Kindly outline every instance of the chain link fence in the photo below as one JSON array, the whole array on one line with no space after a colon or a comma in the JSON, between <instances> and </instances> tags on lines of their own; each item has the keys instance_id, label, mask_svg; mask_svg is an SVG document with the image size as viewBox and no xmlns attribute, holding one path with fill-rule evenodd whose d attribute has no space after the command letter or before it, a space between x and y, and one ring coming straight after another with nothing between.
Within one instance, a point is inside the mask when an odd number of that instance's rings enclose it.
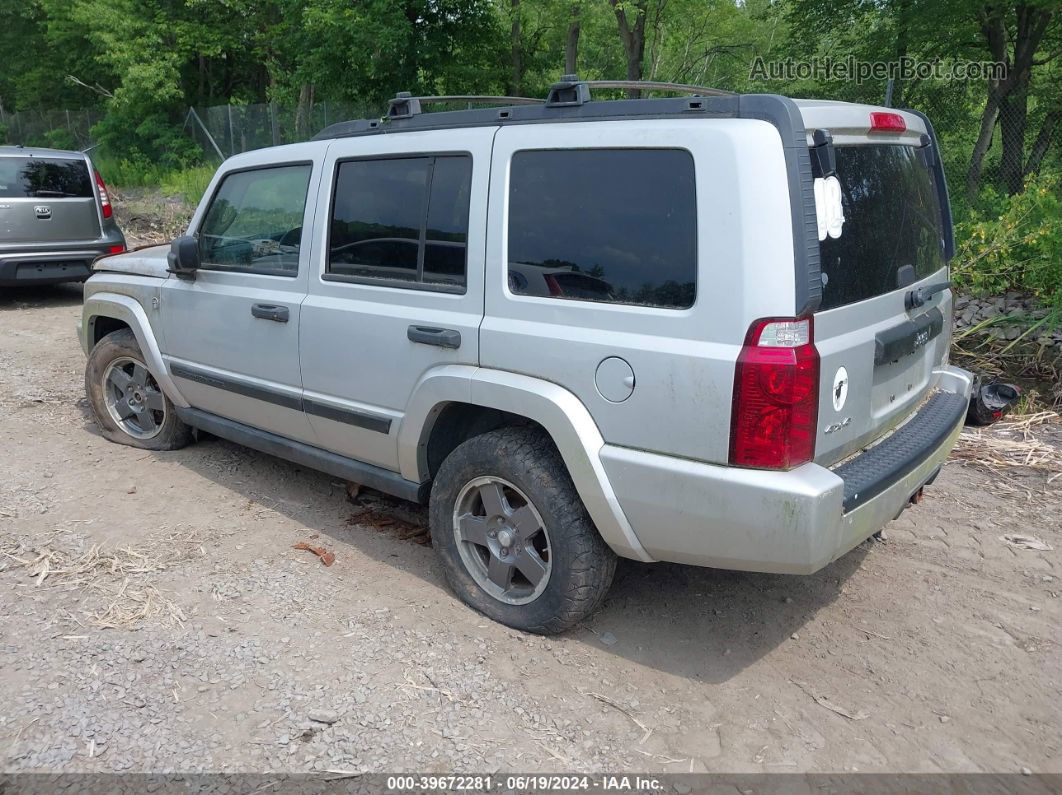
<instances>
[{"instance_id":1,"label":"chain link fence","mask_svg":"<svg viewBox=\"0 0 1062 795\"><path fill-rule=\"evenodd\" d=\"M8 113L0 106L0 144L10 143L70 150L87 150L95 145L92 127L103 118L102 110L69 110L23 111L16 113Z\"/></svg>"},{"instance_id":2,"label":"chain link fence","mask_svg":"<svg viewBox=\"0 0 1062 795\"><path fill-rule=\"evenodd\" d=\"M892 105L913 107L928 114L940 139L953 202L965 203L987 186L1005 194L1018 191L1025 176L1041 169L1062 170L1062 146L1052 145L1052 132L1061 110L1040 104L1003 103L986 115L985 86L949 84L909 91L910 97L896 97ZM188 108L183 121L183 132L197 143L207 162L216 162L240 152L306 140L333 122L380 116L382 108L351 103L320 102L299 107L284 106L274 103ZM0 142L68 149L90 150L96 143L91 129L104 115L96 110L25 111L7 114L0 106ZM879 102L889 104L891 91L887 88Z\"/></svg>"},{"instance_id":3,"label":"chain link fence","mask_svg":"<svg viewBox=\"0 0 1062 795\"><path fill-rule=\"evenodd\" d=\"M207 159L222 159L238 153L276 145L305 141L330 124L341 121L378 116L380 109L345 103L320 102L304 107L285 107L275 103L242 105L228 105L188 109L183 128L202 148Z\"/></svg>"},{"instance_id":4,"label":"chain link fence","mask_svg":"<svg viewBox=\"0 0 1062 795\"><path fill-rule=\"evenodd\" d=\"M1062 133L1062 108L1046 99L1030 96L1010 96L998 101L988 101L984 83L958 84L921 85L892 106L913 108L927 114L939 138L953 206L964 207L976 202L985 190L1003 195L1021 192L1026 179L1041 172L1062 173L1062 148L1056 141Z\"/></svg>"}]
</instances>

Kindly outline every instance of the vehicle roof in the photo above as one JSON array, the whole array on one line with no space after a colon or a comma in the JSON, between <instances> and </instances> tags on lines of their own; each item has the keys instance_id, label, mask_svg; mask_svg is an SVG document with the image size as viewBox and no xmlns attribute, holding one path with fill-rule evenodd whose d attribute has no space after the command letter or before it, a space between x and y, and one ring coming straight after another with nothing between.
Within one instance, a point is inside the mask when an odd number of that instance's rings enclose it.
<instances>
[{"instance_id":1,"label":"vehicle roof","mask_svg":"<svg viewBox=\"0 0 1062 795\"><path fill-rule=\"evenodd\" d=\"M919 114L884 107L831 100L793 99L767 94L734 94L704 87L640 82L583 81L573 76L566 76L551 87L545 100L498 97L416 97L404 91L391 99L386 118L352 120L329 125L311 140L319 140L403 132L501 125L637 119L762 117L763 101L788 103L802 119L807 130L817 127L837 128L843 135L866 134L870 113L876 111L903 113L911 137L929 131ZM591 90L599 87L614 88L618 86L660 89L681 93L688 96L611 100L594 100ZM495 105L484 108L422 112L421 105L443 100L458 102L469 100Z\"/></svg>"},{"instance_id":2,"label":"vehicle roof","mask_svg":"<svg viewBox=\"0 0 1062 795\"><path fill-rule=\"evenodd\" d=\"M15 145L4 145L0 147L0 156L39 157L43 157L65 159L85 159L85 154L81 152L37 147L26 147Z\"/></svg>"}]
</instances>

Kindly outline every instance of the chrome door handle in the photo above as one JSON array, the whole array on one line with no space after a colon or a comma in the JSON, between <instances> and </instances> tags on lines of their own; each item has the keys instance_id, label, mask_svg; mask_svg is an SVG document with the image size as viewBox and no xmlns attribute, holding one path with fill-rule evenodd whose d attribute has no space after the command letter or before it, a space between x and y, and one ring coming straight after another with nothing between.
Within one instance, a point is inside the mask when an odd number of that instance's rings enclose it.
<instances>
[{"instance_id":1,"label":"chrome door handle","mask_svg":"<svg viewBox=\"0 0 1062 795\"><path fill-rule=\"evenodd\" d=\"M410 341L430 345L453 349L459 348L461 344L461 335L458 330L412 325L407 328L407 337Z\"/></svg>"},{"instance_id":2,"label":"chrome door handle","mask_svg":"<svg viewBox=\"0 0 1062 795\"><path fill-rule=\"evenodd\" d=\"M285 306L266 304L254 304L251 309L251 313L253 317L284 323L288 322L289 318L289 309Z\"/></svg>"}]
</instances>

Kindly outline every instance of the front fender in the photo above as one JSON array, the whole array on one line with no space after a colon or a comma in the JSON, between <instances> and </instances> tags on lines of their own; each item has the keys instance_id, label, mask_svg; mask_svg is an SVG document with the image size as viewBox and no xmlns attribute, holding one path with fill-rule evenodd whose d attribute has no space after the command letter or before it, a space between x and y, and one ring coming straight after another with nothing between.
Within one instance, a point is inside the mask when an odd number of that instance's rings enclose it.
<instances>
[{"instance_id":1,"label":"front fender","mask_svg":"<svg viewBox=\"0 0 1062 795\"><path fill-rule=\"evenodd\" d=\"M416 385L398 432L399 470L405 479L420 483L428 479L427 446L435 420L449 403L460 402L508 412L536 421L550 434L572 478L580 497L603 539L618 555L646 562L653 560L639 542L616 497L599 457L604 441L588 410L574 394L553 383L512 372L457 365L446 365L427 372Z\"/></svg>"},{"instance_id":2,"label":"front fender","mask_svg":"<svg viewBox=\"0 0 1062 795\"><path fill-rule=\"evenodd\" d=\"M189 409L190 405L171 378L162 358L160 349L142 305L134 298L116 293L99 291L86 298L84 303L80 335L82 346L87 356L91 351L95 318L106 317L122 321L131 329L145 358L145 364L167 397L178 407Z\"/></svg>"}]
</instances>

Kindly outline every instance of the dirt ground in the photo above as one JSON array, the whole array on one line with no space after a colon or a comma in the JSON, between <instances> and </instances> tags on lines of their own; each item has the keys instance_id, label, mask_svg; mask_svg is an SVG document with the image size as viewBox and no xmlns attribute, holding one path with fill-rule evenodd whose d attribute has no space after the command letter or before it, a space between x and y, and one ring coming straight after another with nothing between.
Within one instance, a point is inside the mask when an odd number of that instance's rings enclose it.
<instances>
[{"instance_id":1,"label":"dirt ground","mask_svg":"<svg viewBox=\"0 0 1062 795\"><path fill-rule=\"evenodd\" d=\"M83 392L83 356L74 337L81 292L78 286L0 292L0 752L4 771L675 771L777 772L918 771L1062 772L1062 615L1059 556L1062 539L1062 478L1012 469L1001 477L952 461L919 504L888 526L885 541L868 542L812 577L789 577L623 562L602 611L566 635L544 640L489 623L450 596L430 545L423 545L421 511L370 493L352 502L336 479L211 438L174 453L149 453L104 442L90 418ZM330 568L292 545L303 540L328 548L337 558ZM1033 536L1051 550L1015 548L1002 535Z\"/></svg>"}]
</instances>

